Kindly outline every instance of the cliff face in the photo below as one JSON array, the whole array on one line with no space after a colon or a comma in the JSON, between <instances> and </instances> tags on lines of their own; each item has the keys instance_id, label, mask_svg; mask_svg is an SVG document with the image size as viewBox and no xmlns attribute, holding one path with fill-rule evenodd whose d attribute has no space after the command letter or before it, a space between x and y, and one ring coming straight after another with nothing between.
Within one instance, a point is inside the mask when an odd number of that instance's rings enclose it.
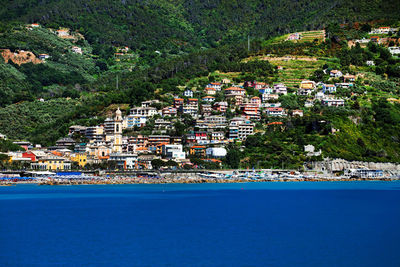
<instances>
[{"instance_id":1,"label":"cliff face","mask_svg":"<svg viewBox=\"0 0 400 267\"><path fill-rule=\"evenodd\" d=\"M37 58L33 53L29 51L19 50L15 52L12 52L8 49L3 49L2 51L1 49L1 54L4 59L5 63L7 63L11 61L15 64L19 65L28 63L39 64L43 63L43 61Z\"/></svg>"}]
</instances>

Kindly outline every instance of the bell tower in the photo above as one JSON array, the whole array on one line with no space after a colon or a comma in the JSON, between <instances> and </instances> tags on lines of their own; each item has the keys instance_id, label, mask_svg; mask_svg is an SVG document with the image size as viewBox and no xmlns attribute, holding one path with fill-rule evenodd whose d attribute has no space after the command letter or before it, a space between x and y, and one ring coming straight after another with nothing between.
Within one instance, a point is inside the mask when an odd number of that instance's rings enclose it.
<instances>
[{"instance_id":1,"label":"bell tower","mask_svg":"<svg viewBox=\"0 0 400 267\"><path fill-rule=\"evenodd\" d=\"M118 108L115 114L114 123L114 138L113 151L119 153L123 152L122 151L122 113L119 108Z\"/></svg>"}]
</instances>

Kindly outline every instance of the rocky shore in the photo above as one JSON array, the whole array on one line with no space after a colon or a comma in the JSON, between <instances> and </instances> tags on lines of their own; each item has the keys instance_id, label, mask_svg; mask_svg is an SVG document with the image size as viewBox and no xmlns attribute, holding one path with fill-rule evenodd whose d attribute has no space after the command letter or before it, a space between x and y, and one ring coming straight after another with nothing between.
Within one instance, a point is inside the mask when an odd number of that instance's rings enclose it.
<instances>
[{"instance_id":1,"label":"rocky shore","mask_svg":"<svg viewBox=\"0 0 400 267\"><path fill-rule=\"evenodd\" d=\"M86 180L76 180L54 181L45 181L37 183L39 185L91 185L122 184L190 184L213 183L242 183L269 182L295 182L310 181L314 182L339 181L389 181L400 180L396 178L388 178L370 179L366 178L348 179L317 178L293 179L294 178L266 179L242 179L204 178L183 178L155 179L133 178L113 178L115 179L95 180L90 181Z\"/></svg>"}]
</instances>

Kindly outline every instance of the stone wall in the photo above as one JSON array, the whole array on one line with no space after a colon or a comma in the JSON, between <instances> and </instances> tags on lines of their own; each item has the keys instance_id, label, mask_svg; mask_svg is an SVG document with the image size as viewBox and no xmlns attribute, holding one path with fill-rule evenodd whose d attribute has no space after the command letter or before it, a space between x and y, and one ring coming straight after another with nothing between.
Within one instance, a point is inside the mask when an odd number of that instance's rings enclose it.
<instances>
[{"instance_id":1,"label":"stone wall","mask_svg":"<svg viewBox=\"0 0 400 267\"><path fill-rule=\"evenodd\" d=\"M391 163L371 162L352 161L348 161L343 159L326 159L323 161L311 163L313 171L326 172L334 172L343 171L349 169L359 169L363 168L368 169L374 169L388 171L400 171L400 164Z\"/></svg>"}]
</instances>

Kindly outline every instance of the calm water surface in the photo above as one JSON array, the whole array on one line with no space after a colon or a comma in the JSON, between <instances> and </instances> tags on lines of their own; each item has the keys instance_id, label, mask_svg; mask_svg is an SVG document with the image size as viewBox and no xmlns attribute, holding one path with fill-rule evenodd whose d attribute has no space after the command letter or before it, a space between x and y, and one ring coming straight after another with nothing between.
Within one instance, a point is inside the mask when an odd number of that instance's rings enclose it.
<instances>
[{"instance_id":1,"label":"calm water surface","mask_svg":"<svg viewBox=\"0 0 400 267\"><path fill-rule=\"evenodd\" d=\"M24 185L9 187L0 187L0 266L310 266L400 266L400 182L342 182L294 183L214 184L180 185L51 186Z\"/></svg>"}]
</instances>

